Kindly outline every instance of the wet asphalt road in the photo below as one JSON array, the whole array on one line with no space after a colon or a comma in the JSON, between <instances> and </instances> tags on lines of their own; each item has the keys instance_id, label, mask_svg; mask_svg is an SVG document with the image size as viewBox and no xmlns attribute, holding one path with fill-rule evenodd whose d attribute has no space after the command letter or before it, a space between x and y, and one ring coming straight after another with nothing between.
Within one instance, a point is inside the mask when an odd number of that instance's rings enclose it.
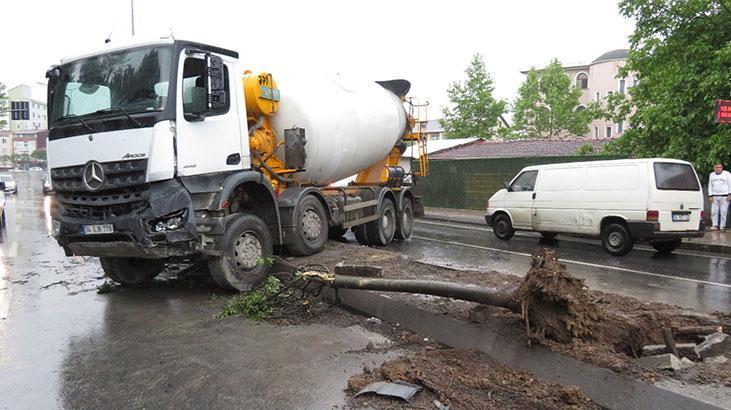
<instances>
[{"instance_id":1,"label":"wet asphalt road","mask_svg":"<svg viewBox=\"0 0 731 410\"><path fill-rule=\"evenodd\" d=\"M340 327L324 325L300 326L275 326L265 323L255 323L241 318L213 319L220 308L210 300L216 289L206 286L194 286L178 280L160 281L145 287L97 295L96 287L104 281L99 263L95 258L67 258L51 237L50 198L41 194L40 173L17 173L20 193L7 199L7 227L0 238L0 409L103 408L330 408L345 404L345 387L349 376L361 372L364 365L373 367L396 354L364 351L369 341L377 345L384 340L382 336L357 327Z\"/></svg>"},{"instance_id":2,"label":"wet asphalt road","mask_svg":"<svg viewBox=\"0 0 731 410\"><path fill-rule=\"evenodd\" d=\"M679 250L670 255L659 255L649 246L637 245L633 251L623 257L614 257L607 254L596 241L557 237L554 243L543 243L537 236L530 234L517 234L509 241L498 240L489 229L483 226L427 220L417 220L411 241L391 244L390 249L429 263L458 268L467 268L485 272L496 271L524 276L529 267L529 256L540 246L547 246L555 249L560 259L566 262L571 273L586 280L587 285L592 288L631 296L650 301L663 302L705 311L731 311L731 255L701 253Z\"/></svg>"}]
</instances>

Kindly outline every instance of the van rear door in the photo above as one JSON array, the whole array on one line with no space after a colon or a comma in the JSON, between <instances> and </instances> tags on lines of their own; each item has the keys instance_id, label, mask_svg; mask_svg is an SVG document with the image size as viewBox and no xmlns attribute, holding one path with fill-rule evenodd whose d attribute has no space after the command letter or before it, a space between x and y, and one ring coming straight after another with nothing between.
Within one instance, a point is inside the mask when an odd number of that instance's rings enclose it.
<instances>
[{"instance_id":1,"label":"van rear door","mask_svg":"<svg viewBox=\"0 0 731 410\"><path fill-rule=\"evenodd\" d=\"M653 165L654 182L650 180L650 199L648 203L648 210L657 210L660 227L660 231L695 231L699 229L703 207L703 195L698 177L691 165L685 162L671 162L655 161Z\"/></svg>"}]
</instances>

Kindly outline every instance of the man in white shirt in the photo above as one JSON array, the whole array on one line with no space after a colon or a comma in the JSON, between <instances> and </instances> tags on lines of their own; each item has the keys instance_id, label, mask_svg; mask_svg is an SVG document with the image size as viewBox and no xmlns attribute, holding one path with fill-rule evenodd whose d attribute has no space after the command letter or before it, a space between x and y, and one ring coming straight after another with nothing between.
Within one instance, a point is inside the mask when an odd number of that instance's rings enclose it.
<instances>
[{"instance_id":1,"label":"man in white shirt","mask_svg":"<svg viewBox=\"0 0 731 410\"><path fill-rule=\"evenodd\" d=\"M709 175L708 193L711 204L712 224L711 230L714 231L720 229L723 233L725 230L729 205L729 201L731 201L731 173L724 170L722 164L718 163L714 165L714 171Z\"/></svg>"}]
</instances>

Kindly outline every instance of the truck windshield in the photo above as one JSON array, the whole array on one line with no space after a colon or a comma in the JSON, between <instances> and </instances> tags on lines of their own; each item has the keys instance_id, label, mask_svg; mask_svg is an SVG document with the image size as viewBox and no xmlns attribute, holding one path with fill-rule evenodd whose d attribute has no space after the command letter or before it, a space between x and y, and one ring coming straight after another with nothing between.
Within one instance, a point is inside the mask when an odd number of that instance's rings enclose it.
<instances>
[{"instance_id":1,"label":"truck windshield","mask_svg":"<svg viewBox=\"0 0 731 410\"><path fill-rule=\"evenodd\" d=\"M91 120L98 116L108 115L112 112L122 112L133 113L161 111L165 106L168 95L168 86L171 72L172 52L171 47L159 46L150 46L109 53L73 61L60 67L61 75L53 89L53 93L50 117L50 124L66 119L82 117L86 120Z\"/></svg>"},{"instance_id":2,"label":"truck windshield","mask_svg":"<svg viewBox=\"0 0 731 410\"><path fill-rule=\"evenodd\" d=\"M654 165L655 179L657 189L662 190L700 191L699 183L693 168L689 164L656 162Z\"/></svg>"}]
</instances>

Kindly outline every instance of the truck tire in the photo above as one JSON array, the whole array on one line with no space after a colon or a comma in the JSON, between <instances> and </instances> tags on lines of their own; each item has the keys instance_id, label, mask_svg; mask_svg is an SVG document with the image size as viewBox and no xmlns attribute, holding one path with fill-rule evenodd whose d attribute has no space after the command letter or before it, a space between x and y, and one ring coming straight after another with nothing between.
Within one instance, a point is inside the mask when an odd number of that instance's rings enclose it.
<instances>
[{"instance_id":1,"label":"truck tire","mask_svg":"<svg viewBox=\"0 0 731 410\"><path fill-rule=\"evenodd\" d=\"M504 240L508 240L514 236L515 231L513 227L509 217L503 213L499 213L493 221L493 232L495 236L499 239Z\"/></svg>"},{"instance_id":2,"label":"truck tire","mask_svg":"<svg viewBox=\"0 0 731 410\"><path fill-rule=\"evenodd\" d=\"M611 223L604 228L602 232L601 241L603 248L610 254L614 256L622 256L630 252L633 247L634 242L627 229L624 225L617 223Z\"/></svg>"},{"instance_id":3,"label":"truck tire","mask_svg":"<svg viewBox=\"0 0 731 410\"><path fill-rule=\"evenodd\" d=\"M385 246L391 243L395 235L397 223L397 216L396 207L393 201L389 198L384 198L378 212L379 212L378 219L365 224L365 229L367 234L367 238L370 245Z\"/></svg>"},{"instance_id":4,"label":"truck tire","mask_svg":"<svg viewBox=\"0 0 731 410\"><path fill-rule=\"evenodd\" d=\"M350 228L353 232L358 243L362 245L369 245L370 243L366 229L366 225L360 225Z\"/></svg>"},{"instance_id":5,"label":"truck tire","mask_svg":"<svg viewBox=\"0 0 731 410\"><path fill-rule=\"evenodd\" d=\"M682 241L681 239L672 239L674 240L656 241L651 242L651 246L660 254L670 254L681 245Z\"/></svg>"},{"instance_id":6,"label":"truck tire","mask_svg":"<svg viewBox=\"0 0 731 410\"><path fill-rule=\"evenodd\" d=\"M120 284L125 285L136 285L151 281L162 272L165 266L165 259L159 259L132 258L114 257L101 257L100 260L101 265L107 277Z\"/></svg>"},{"instance_id":7,"label":"truck tire","mask_svg":"<svg viewBox=\"0 0 731 410\"><path fill-rule=\"evenodd\" d=\"M209 270L214 281L222 288L235 291L248 291L263 281L268 273L269 267L265 264L260 263L259 258L271 255L273 251L273 243L269 227L259 218L253 215L242 213L233 217L227 224L222 243L222 255L209 258L208 262Z\"/></svg>"},{"instance_id":8,"label":"truck tire","mask_svg":"<svg viewBox=\"0 0 731 410\"><path fill-rule=\"evenodd\" d=\"M398 240L406 240L410 238L412 234L414 221L414 210L412 198L404 197L402 204L401 216L398 220L397 228L395 234L395 238Z\"/></svg>"},{"instance_id":9,"label":"truck tire","mask_svg":"<svg viewBox=\"0 0 731 410\"><path fill-rule=\"evenodd\" d=\"M328 231L329 225L327 216L321 202L315 197L311 195L307 195L302 198L297 207L297 214L293 216L293 220L296 225L294 242L288 246L288 251L292 254L298 256L307 256L319 253L323 250L329 236Z\"/></svg>"},{"instance_id":10,"label":"truck tire","mask_svg":"<svg viewBox=\"0 0 731 410\"><path fill-rule=\"evenodd\" d=\"M340 239L347 233L348 229L343 227L335 226L329 228L328 235L329 239L335 240L339 240Z\"/></svg>"}]
</instances>

